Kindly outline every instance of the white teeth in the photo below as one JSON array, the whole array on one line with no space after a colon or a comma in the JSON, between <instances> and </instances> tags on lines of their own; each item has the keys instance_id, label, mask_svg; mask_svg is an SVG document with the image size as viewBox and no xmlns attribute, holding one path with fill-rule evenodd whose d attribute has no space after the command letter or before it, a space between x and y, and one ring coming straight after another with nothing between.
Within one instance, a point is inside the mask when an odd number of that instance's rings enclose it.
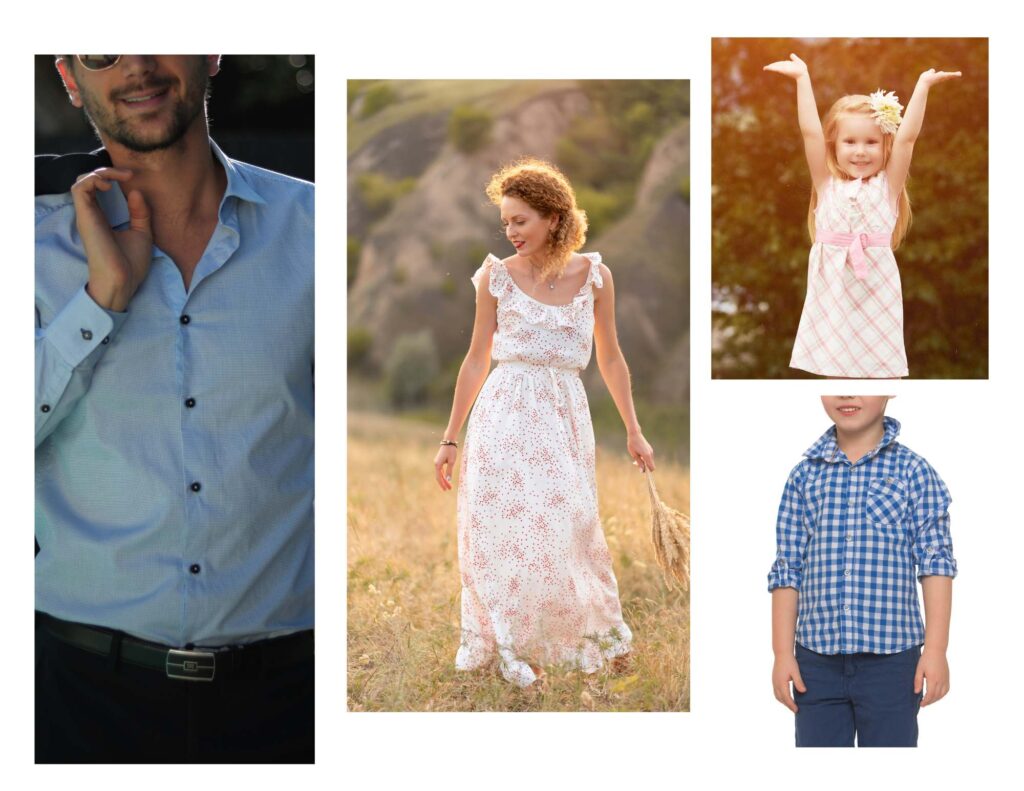
<instances>
[{"instance_id":1,"label":"white teeth","mask_svg":"<svg viewBox=\"0 0 1024 791\"><path fill-rule=\"evenodd\" d=\"M158 94L153 94L144 97L130 98L126 98L125 101L130 103L134 103L146 101L153 98Z\"/></svg>"}]
</instances>

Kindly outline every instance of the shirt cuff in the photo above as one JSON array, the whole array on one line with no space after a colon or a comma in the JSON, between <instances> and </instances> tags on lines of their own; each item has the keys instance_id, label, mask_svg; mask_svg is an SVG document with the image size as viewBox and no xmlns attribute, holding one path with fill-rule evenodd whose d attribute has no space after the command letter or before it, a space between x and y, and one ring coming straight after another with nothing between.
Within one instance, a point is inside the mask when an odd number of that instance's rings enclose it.
<instances>
[{"instance_id":1,"label":"shirt cuff","mask_svg":"<svg viewBox=\"0 0 1024 791\"><path fill-rule=\"evenodd\" d=\"M802 571L794 569L785 562L780 560L773 564L772 568L768 575L768 591L770 592L776 588L785 587L791 587L800 591L802 580Z\"/></svg>"},{"instance_id":2,"label":"shirt cuff","mask_svg":"<svg viewBox=\"0 0 1024 791\"><path fill-rule=\"evenodd\" d=\"M955 559L938 551L932 552L926 546L923 556L918 562L918 577L929 576L942 576L955 577L957 574L957 567Z\"/></svg>"},{"instance_id":3,"label":"shirt cuff","mask_svg":"<svg viewBox=\"0 0 1024 791\"><path fill-rule=\"evenodd\" d=\"M110 337L123 323L127 316L127 312L119 313L105 310L94 301L83 286L81 289L53 319L45 329L46 339L69 367L76 368L83 364L97 348L108 343Z\"/></svg>"}]
</instances>

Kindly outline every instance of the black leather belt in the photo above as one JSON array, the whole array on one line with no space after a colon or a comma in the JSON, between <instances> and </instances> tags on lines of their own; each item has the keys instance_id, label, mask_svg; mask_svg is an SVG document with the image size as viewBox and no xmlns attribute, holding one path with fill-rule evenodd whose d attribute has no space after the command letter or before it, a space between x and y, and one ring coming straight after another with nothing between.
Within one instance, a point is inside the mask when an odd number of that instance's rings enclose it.
<instances>
[{"instance_id":1,"label":"black leather belt","mask_svg":"<svg viewBox=\"0 0 1024 791\"><path fill-rule=\"evenodd\" d=\"M211 681L224 678L259 677L312 658L314 651L313 630L308 630L277 638L273 638L223 650L213 651L198 649L176 649L140 640L117 631L61 620L40 612L36 614L39 624L51 635L62 642L83 650L136 666L161 672L171 679L190 681Z\"/></svg>"}]
</instances>

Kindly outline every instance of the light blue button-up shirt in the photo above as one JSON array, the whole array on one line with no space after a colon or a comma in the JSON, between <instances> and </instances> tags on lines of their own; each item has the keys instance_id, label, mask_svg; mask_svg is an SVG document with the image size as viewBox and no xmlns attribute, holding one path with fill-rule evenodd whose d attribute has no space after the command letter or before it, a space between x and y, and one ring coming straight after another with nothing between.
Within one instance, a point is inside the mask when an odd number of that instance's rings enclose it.
<instances>
[{"instance_id":1,"label":"light blue button-up shirt","mask_svg":"<svg viewBox=\"0 0 1024 791\"><path fill-rule=\"evenodd\" d=\"M243 643L313 627L314 564L313 541L314 425L313 390L314 320L314 192L311 184L232 160L212 146L228 177L217 226L186 290L179 270L168 256L154 246L150 272L123 314L104 311L86 294L87 264L69 193L36 198L36 536L40 549L36 559L36 608L62 619L114 628L166 645L218 646ZM113 228L127 227L129 212L118 185L98 198Z\"/></svg>"}]
</instances>

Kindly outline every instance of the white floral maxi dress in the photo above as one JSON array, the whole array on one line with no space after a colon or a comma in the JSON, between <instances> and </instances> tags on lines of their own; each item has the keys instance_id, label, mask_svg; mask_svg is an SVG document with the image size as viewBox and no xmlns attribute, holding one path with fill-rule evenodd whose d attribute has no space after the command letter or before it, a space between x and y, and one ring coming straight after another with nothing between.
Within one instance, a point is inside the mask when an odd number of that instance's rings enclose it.
<instances>
[{"instance_id":1,"label":"white floral maxi dress","mask_svg":"<svg viewBox=\"0 0 1024 791\"><path fill-rule=\"evenodd\" d=\"M492 356L497 363L481 390L468 423L458 486L458 544L461 575L461 644L456 657L456 669L471 670L488 663L497 651L504 678L524 687L537 679L529 664L568 664L592 673L608 659L628 652L633 635L623 620L611 560L599 518L596 491L594 438L588 402L579 372L590 361L594 324L594 287L602 287L599 254L591 253L587 280L570 305L550 306L529 297L513 282L503 262L490 254L472 279L476 286L489 267L489 290L497 300L497 329L493 337Z\"/></svg>"},{"instance_id":2,"label":"white floral maxi dress","mask_svg":"<svg viewBox=\"0 0 1024 791\"><path fill-rule=\"evenodd\" d=\"M826 376L857 378L890 378L906 376L908 372L903 330L903 307L900 276L893 252L889 246L868 245L867 235L891 235L897 218L889 205L889 185L885 171L867 180L840 180L833 177L821 195L816 213L816 227L820 230L854 235L863 253L863 266L855 266L850 244L815 242L809 256L807 294L789 366Z\"/></svg>"}]
</instances>

